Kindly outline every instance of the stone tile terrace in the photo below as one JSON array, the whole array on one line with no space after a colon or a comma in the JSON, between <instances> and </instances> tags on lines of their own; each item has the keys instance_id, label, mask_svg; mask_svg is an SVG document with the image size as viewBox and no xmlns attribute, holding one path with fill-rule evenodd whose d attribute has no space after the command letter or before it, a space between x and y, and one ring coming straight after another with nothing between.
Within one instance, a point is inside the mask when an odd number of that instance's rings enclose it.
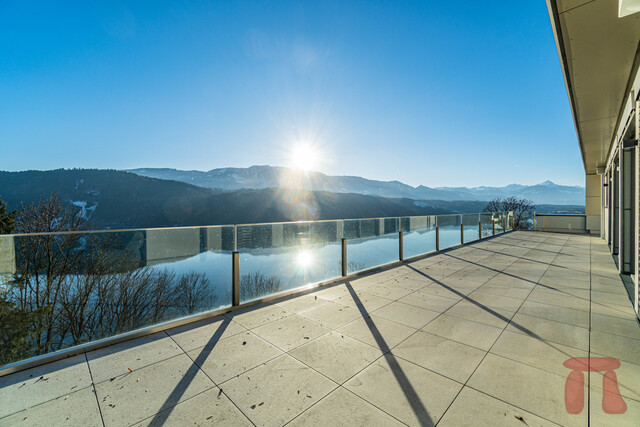
<instances>
[{"instance_id":1,"label":"stone tile terrace","mask_svg":"<svg viewBox=\"0 0 640 427\"><path fill-rule=\"evenodd\" d=\"M640 419L640 330L624 287L603 240L589 236L518 232L482 241L407 264L296 296L108 347L0 378L0 425L162 425L213 424L236 425L514 425L636 425ZM571 371L562 365L568 358L589 356L617 358L621 365L616 371L621 395L627 407L625 414L605 414L602 405L604 371L586 373L583 411L570 415L565 407L565 383Z\"/></svg>"}]
</instances>

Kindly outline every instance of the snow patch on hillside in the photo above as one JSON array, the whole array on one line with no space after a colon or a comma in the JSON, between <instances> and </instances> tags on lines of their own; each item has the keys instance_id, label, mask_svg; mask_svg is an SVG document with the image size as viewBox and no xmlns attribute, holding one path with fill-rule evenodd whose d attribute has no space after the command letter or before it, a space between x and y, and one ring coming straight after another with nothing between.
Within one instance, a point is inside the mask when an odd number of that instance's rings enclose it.
<instances>
[{"instance_id":1,"label":"snow patch on hillside","mask_svg":"<svg viewBox=\"0 0 640 427\"><path fill-rule=\"evenodd\" d=\"M87 207L87 202L85 201L71 201L71 204L79 208L79 212L76 214L81 218L86 220L90 219L91 215L94 213L98 203L95 204L89 207Z\"/></svg>"}]
</instances>

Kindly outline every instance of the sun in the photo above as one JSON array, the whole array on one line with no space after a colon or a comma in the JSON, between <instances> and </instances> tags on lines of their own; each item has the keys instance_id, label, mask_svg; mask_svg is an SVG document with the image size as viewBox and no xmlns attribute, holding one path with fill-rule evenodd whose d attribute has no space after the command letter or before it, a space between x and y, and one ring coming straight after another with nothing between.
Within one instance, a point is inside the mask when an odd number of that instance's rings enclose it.
<instances>
[{"instance_id":1,"label":"sun","mask_svg":"<svg viewBox=\"0 0 640 427\"><path fill-rule=\"evenodd\" d=\"M309 267L313 262L313 257L311 253L308 251L304 250L300 252L299 252L297 256L297 263L300 267L305 268Z\"/></svg>"},{"instance_id":2,"label":"sun","mask_svg":"<svg viewBox=\"0 0 640 427\"><path fill-rule=\"evenodd\" d=\"M310 144L301 142L296 144L291 148L290 157L291 166L297 169L305 171L309 171L317 167L319 154L317 149Z\"/></svg>"}]
</instances>

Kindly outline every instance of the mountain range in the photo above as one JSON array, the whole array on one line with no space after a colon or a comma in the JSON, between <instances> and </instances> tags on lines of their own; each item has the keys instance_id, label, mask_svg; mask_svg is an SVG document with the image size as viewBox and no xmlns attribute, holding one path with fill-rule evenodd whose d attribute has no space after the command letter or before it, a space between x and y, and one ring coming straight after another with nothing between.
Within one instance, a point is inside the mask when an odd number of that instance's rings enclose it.
<instances>
[{"instance_id":1,"label":"mountain range","mask_svg":"<svg viewBox=\"0 0 640 427\"><path fill-rule=\"evenodd\" d=\"M7 202L9 209L19 208L24 203L33 203L45 198L51 193L57 193L62 200L77 209L78 213L87 219L89 228L104 229L215 225L220 224L240 224L318 219L367 218L375 217L408 216L480 212L486 206L486 201L452 200L417 200L405 197L386 197L353 193L301 190L289 188L269 188L226 190L206 188L178 181L146 177L125 171L88 169L61 169L46 171L0 172L0 198ZM537 212L561 212L577 213L584 212L583 206L551 205L536 205Z\"/></svg>"},{"instance_id":2,"label":"mountain range","mask_svg":"<svg viewBox=\"0 0 640 427\"><path fill-rule=\"evenodd\" d=\"M454 201L470 200L487 201L497 197L515 196L532 200L535 204L552 204L585 205L585 187L558 185L550 181L530 186L513 184L502 187L429 187L421 185L416 187L397 181L378 181L356 176L332 176L317 172L262 165L245 168L224 168L207 171L183 170L164 168L149 168L131 169L127 171L143 176L183 182L206 188L228 191L247 189L282 188L315 191L326 191L336 193L350 193L397 198L408 198L416 200L435 200Z\"/></svg>"}]
</instances>

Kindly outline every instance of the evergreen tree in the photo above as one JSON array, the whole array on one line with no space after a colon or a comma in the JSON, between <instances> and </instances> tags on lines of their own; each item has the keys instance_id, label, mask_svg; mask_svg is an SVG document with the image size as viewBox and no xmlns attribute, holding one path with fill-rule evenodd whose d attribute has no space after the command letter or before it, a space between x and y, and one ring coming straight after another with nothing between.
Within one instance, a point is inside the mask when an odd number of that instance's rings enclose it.
<instances>
[{"instance_id":1,"label":"evergreen tree","mask_svg":"<svg viewBox=\"0 0 640 427\"><path fill-rule=\"evenodd\" d=\"M13 230L15 226L15 219L17 215L17 210L12 211L8 211L6 203L0 198L0 234L10 234Z\"/></svg>"}]
</instances>

